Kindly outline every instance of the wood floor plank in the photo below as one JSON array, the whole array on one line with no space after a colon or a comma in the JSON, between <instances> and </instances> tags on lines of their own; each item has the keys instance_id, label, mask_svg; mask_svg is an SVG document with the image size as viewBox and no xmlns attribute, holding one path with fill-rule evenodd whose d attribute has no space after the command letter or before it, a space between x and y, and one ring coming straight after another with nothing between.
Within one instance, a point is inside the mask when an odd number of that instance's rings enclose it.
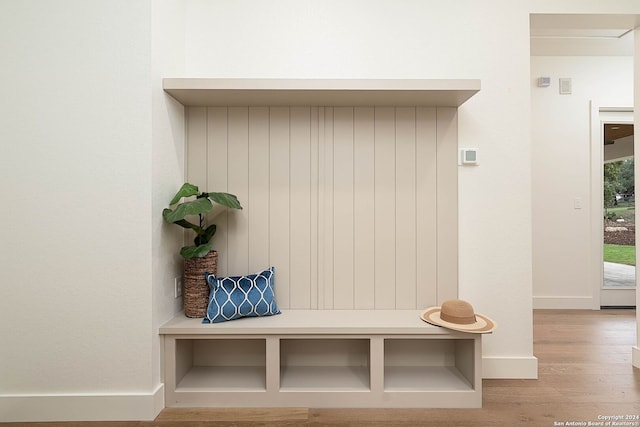
<instances>
[{"instance_id":1,"label":"wood floor plank","mask_svg":"<svg viewBox=\"0 0 640 427\"><path fill-rule=\"evenodd\" d=\"M264 426L268 427L309 426L389 427L400 426L444 426L469 427L526 425L531 426L552 426L556 423L580 423L597 422L600 416L617 415L640 415L640 369L631 367L631 349L636 343L636 325L635 310L535 310L534 315L534 354L539 360L539 378L535 380L483 380L483 407L479 409L365 409L261 408L239 409L190 408L186 409L167 408L152 422L12 423L0 424L4 426L30 427L147 427Z\"/></svg>"},{"instance_id":2,"label":"wood floor plank","mask_svg":"<svg viewBox=\"0 0 640 427\"><path fill-rule=\"evenodd\" d=\"M156 421L171 421L175 422L212 420L221 421L252 421L275 422L298 422L308 420L309 412L308 408L277 408L273 409L253 408L166 408L162 412L156 419Z\"/></svg>"}]
</instances>

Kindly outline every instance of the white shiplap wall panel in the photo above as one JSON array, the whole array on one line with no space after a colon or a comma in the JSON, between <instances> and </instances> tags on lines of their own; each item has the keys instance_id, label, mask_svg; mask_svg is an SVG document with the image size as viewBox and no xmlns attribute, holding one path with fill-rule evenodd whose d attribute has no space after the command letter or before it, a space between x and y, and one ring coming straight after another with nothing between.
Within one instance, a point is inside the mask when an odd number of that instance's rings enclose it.
<instances>
[{"instance_id":1,"label":"white shiplap wall panel","mask_svg":"<svg viewBox=\"0 0 640 427\"><path fill-rule=\"evenodd\" d=\"M311 176L310 172L311 156L311 125L310 121L311 113L309 107L291 107L290 112L290 207L290 272L291 276L290 297L290 308L297 309L306 309L311 308L311 250Z\"/></svg>"},{"instance_id":2,"label":"white shiplap wall panel","mask_svg":"<svg viewBox=\"0 0 640 427\"><path fill-rule=\"evenodd\" d=\"M192 182L206 183L207 177L207 129L206 125L207 119L207 108L203 107L196 107L188 109L187 123L186 130L188 139L194 142L188 145L186 156L187 165L186 172L188 181Z\"/></svg>"},{"instance_id":3,"label":"white shiplap wall panel","mask_svg":"<svg viewBox=\"0 0 640 427\"><path fill-rule=\"evenodd\" d=\"M278 304L283 308L290 308L290 171L289 167L290 159L290 135L289 108L283 107L270 108L270 141L269 148L270 178L269 182L270 194L269 214L270 220L269 242L270 246L270 264L275 267L275 291Z\"/></svg>"},{"instance_id":4,"label":"white shiplap wall panel","mask_svg":"<svg viewBox=\"0 0 640 427\"><path fill-rule=\"evenodd\" d=\"M190 107L188 111L187 179L209 191L228 191L237 195L246 209L222 214L214 220L219 227L213 244L219 252L219 274L252 273L273 264L276 268L276 294L280 308L343 309L401 309L422 308L457 295L457 109L372 107L260 107L206 108Z\"/></svg>"},{"instance_id":5,"label":"white shiplap wall panel","mask_svg":"<svg viewBox=\"0 0 640 427\"><path fill-rule=\"evenodd\" d=\"M333 175L334 207L333 211L334 221L334 249L333 253L334 263L334 298L333 309L352 309L354 305L354 137L354 109L347 107L334 108L334 119L333 128L334 140Z\"/></svg>"},{"instance_id":6,"label":"white shiplap wall panel","mask_svg":"<svg viewBox=\"0 0 640 427\"><path fill-rule=\"evenodd\" d=\"M206 152L207 178L205 191L212 192L226 192L228 188L228 114L226 108L218 107L212 107L207 110L206 121L201 125L206 132ZM222 275L228 275L228 253L228 235L227 231L228 213L224 211L215 218L209 219L208 223L217 224L216 233L212 241L214 249L218 250L218 261L217 274ZM192 138L188 138L190 148Z\"/></svg>"},{"instance_id":7,"label":"white shiplap wall panel","mask_svg":"<svg viewBox=\"0 0 640 427\"><path fill-rule=\"evenodd\" d=\"M375 213L375 263L373 267L375 272L375 309L396 309L396 303L396 210L395 193L396 189L395 116L395 109L389 107L375 108L374 131L375 157L374 167L375 175L374 181Z\"/></svg>"},{"instance_id":8,"label":"white shiplap wall panel","mask_svg":"<svg viewBox=\"0 0 640 427\"><path fill-rule=\"evenodd\" d=\"M417 307L430 307L436 305L437 299L437 265L438 261L437 242L437 207L435 202L437 194L436 108L416 108L416 183L418 190L416 194L416 222L417 290L416 303ZM453 191L457 191L454 186Z\"/></svg>"},{"instance_id":9,"label":"white shiplap wall panel","mask_svg":"<svg viewBox=\"0 0 640 427\"><path fill-rule=\"evenodd\" d=\"M200 186L199 190L204 192L207 179L207 149L206 138L207 134L206 123L207 112L205 107L191 108L186 116L186 130L187 138L195 142L187 147L186 154L186 175L187 182L196 183ZM190 230L184 230L184 245L193 245L195 234ZM198 224L199 220L198 216L191 216L186 219L193 223Z\"/></svg>"},{"instance_id":10,"label":"white shiplap wall panel","mask_svg":"<svg viewBox=\"0 0 640 427\"><path fill-rule=\"evenodd\" d=\"M318 281L319 271L318 266L319 262L319 240L319 157L319 140L320 136L319 121L319 107L312 107L310 110L310 179L310 308L318 308Z\"/></svg>"},{"instance_id":11,"label":"white shiplap wall panel","mask_svg":"<svg viewBox=\"0 0 640 427\"><path fill-rule=\"evenodd\" d=\"M361 107L355 108L354 115L354 309L375 309L375 254L375 158L374 131L374 107Z\"/></svg>"},{"instance_id":12,"label":"white shiplap wall panel","mask_svg":"<svg viewBox=\"0 0 640 427\"><path fill-rule=\"evenodd\" d=\"M249 112L249 133L248 184L248 198L244 205L248 218L249 235L248 270L253 273L269 267L269 213L270 199L269 178L270 174L269 161L269 107L250 107Z\"/></svg>"},{"instance_id":13,"label":"white shiplap wall panel","mask_svg":"<svg viewBox=\"0 0 640 427\"><path fill-rule=\"evenodd\" d=\"M395 126L396 178L396 195L395 199L396 213L395 221L396 241L395 267L396 265L395 291L396 309L410 309L415 308L416 300L416 202L417 194L420 189L416 187L416 123L415 108L404 108L396 108Z\"/></svg>"},{"instance_id":14,"label":"white shiplap wall panel","mask_svg":"<svg viewBox=\"0 0 640 427\"><path fill-rule=\"evenodd\" d=\"M319 125L325 129L320 152L320 175L319 182L321 193L320 199L321 203L319 210L322 216L319 235L320 247L322 254L319 265L322 274L319 280L319 309L333 309L334 295L334 222L334 108L324 108L324 123Z\"/></svg>"},{"instance_id":15,"label":"white shiplap wall panel","mask_svg":"<svg viewBox=\"0 0 640 427\"><path fill-rule=\"evenodd\" d=\"M435 202L437 210L437 240L436 245L438 253L437 278L437 303L441 305L443 301L457 297L458 263L458 221L457 208L458 204L457 183L457 108L437 108L437 115L437 194Z\"/></svg>"},{"instance_id":16,"label":"white shiplap wall panel","mask_svg":"<svg viewBox=\"0 0 640 427\"><path fill-rule=\"evenodd\" d=\"M246 200L248 207L251 203L249 196L249 175L248 171L249 149L249 140L248 107L234 107L228 109L228 191L237 196L239 200ZM248 258L249 252L249 233L248 210L244 209L228 216L228 245L227 249L228 269L228 275L241 275L249 272Z\"/></svg>"}]
</instances>

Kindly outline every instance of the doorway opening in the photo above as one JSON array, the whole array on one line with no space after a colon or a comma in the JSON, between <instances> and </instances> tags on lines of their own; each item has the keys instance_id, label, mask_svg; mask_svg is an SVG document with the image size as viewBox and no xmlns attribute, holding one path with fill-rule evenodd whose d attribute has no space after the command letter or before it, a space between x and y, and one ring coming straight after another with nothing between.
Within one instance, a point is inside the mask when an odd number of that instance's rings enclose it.
<instances>
[{"instance_id":1,"label":"doorway opening","mask_svg":"<svg viewBox=\"0 0 640 427\"><path fill-rule=\"evenodd\" d=\"M634 141L634 123L612 122L602 122L603 164L603 276L601 294L601 308L619 307L635 307L636 260L635 234L636 230L635 217Z\"/></svg>"}]
</instances>

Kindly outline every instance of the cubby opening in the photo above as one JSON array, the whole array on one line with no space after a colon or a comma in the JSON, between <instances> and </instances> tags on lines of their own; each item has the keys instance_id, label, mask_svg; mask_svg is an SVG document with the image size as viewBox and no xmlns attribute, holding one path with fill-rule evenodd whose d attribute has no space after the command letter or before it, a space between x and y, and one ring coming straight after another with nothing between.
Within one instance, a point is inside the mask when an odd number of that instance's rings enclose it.
<instances>
[{"instance_id":1,"label":"cubby opening","mask_svg":"<svg viewBox=\"0 0 640 427\"><path fill-rule=\"evenodd\" d=\"M266 343L264 339L176 339L176 390L181 391L266 391Z\"/></svg>"},{"instance_id":2,"label":"cubby opening","mask_svg":"<svg viewBox=\"0 0 640 427\"><path fill-rule=\"evenodd\" d=\"M384 346L384 391L469 391L475 389L474 378L474 339L385 339Z\"/></svg>"},{"instance_id":3,"label":"cubby opening","mask_svg":"<svg viewBox=\"0 0 640 427\"><path fill-rule=\"evenodd\" d=\"M370 340L366 339L281 339L280 344L280 391L370 391Z\"/></svg>"}]
</instances>

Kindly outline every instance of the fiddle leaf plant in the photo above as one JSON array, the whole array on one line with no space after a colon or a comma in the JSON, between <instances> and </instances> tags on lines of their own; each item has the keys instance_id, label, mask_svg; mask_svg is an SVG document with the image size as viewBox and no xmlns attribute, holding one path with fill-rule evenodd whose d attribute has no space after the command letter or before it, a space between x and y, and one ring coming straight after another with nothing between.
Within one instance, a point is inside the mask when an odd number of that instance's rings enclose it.
<instances>
[{"instance_id":1,"label":"fiddle leaf plant","mask_svg":"<svg viewBox=\"0 0 640 427\"><path fill-rule=\"evenodd\" d=\"M205 192L200 193L198 187L189 183L185 183L176 194L169 204L170 207L163 210L163 217L166 222L178 225L184 228L193 230L196 234L193 245L182 247L179 254L186 259L198 257L203 257L212 250L211 238L215 235L216 229L216 225L212 224L205 227L204 221L207 213L211 212L216 204L226 208L237 209L243 209L236 196L228 193L216 192L209 193ZM198 215L198 224L188 221L187 217ZM182 198L186 199L182 203L178 203ZM193 197L196 199L189 199Z\"/></svg>"}]
</instances>

